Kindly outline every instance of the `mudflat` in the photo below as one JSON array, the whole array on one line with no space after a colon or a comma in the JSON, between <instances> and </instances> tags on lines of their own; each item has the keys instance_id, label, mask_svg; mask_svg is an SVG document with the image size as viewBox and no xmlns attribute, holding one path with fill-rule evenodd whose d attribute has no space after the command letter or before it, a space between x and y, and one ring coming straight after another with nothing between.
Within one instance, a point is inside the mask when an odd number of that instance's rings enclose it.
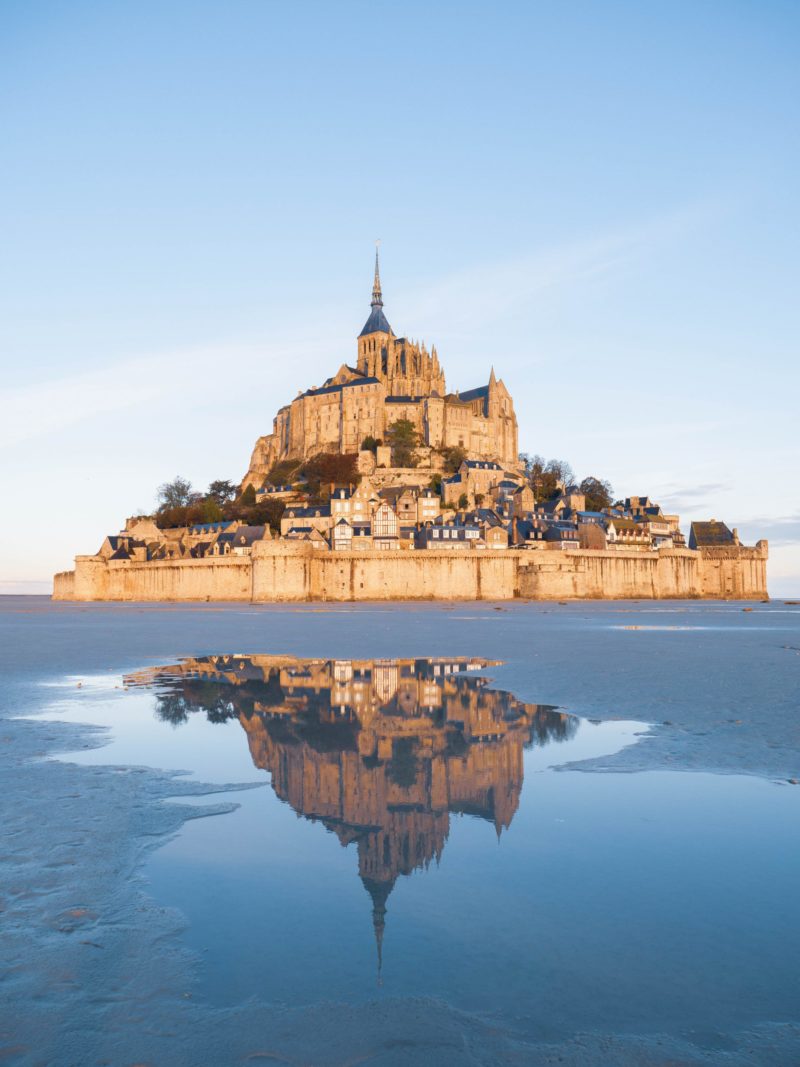
<instances>
[{"instance_id":1,"label":"mudflat","mask_svg":"<svg viewBox=\"0 0 800 1067\"><path fill-rule=\"evenodd\" d=\"M800 606L786 603L445 603L302 605L54 604L45 598L0 597L0 763L3 781L0 1054L9 1063L90 1064L366 1063L793 1064L800 1058L800 1009L795 964L800 948L800 700Z\"/></svg>"}]
</instances>

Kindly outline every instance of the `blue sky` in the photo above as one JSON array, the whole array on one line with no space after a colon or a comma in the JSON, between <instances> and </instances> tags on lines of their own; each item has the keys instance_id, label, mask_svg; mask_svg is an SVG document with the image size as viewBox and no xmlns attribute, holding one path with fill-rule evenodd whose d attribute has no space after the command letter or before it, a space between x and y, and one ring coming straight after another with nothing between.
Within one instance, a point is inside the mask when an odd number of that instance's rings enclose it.
<instances>
[{"instance_id":1,"label":"blue sky","mask_svg":"<svg viewBox=\"0 0 800 1067\"><path fill-rule=\"evenodd\" d=\"M522 449L568 459L578 473L608 477L619 495L646 492L686 518L724 518L747 538L769 537L773 594L800 593L798 208L800 6L787 3L362 4L6 2L0 8L0 440L5 485L3 522L0 590L45 589L50 575L119 527L127 514L152 506L157 485L180 471L201 488L216 477L241 478L256 436L269 431L276 408L354 357L356 336L368 312L373 241L380 236L386 313L396 331L437 345L451 388L483 384L492 363L515 397Z\"/></svg>"}]
</instances>

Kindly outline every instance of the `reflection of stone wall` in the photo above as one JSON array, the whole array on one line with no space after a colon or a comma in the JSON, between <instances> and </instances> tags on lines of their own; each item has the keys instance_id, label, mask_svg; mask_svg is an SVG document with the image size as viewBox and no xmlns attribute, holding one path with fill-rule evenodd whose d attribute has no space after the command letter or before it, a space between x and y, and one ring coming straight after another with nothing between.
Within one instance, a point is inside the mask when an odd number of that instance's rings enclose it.
<instances>
[{"instance_id":1,"label":"reflection of stone wall","mask_svg":"<svg viewBox=\"0 0 800 1067\"><path fill-rule=\"evenodd\" d=\"M490 551L453 553L429 551L369 554L316 552L309 546L262 542L253 546L252 556L140 563L104 560L99 557L77 557L75 571L55 575L54 598L62 600L191 600L296 601L325 599L340 601L425 599L474 600L592 598L665 598L764 599L767 595L767 543L761 540L755 548L643 551Z\"/></svg>"}]
</instances>

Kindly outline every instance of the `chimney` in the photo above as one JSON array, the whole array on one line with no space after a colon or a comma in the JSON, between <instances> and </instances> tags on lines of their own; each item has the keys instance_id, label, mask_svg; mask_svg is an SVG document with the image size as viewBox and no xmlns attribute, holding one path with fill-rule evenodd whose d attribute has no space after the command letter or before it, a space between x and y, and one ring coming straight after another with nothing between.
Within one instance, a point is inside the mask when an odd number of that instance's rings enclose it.
<instances>
[{"instance_id":1,"label":"chimney","mask_svg":"<svg viewBox=\"0 0 800 1067\"><path fill-rule=\"evenodd\" d=\"M734 527L732 531L733 540L734 544L738 546L741 544L739 536L738 529Z\"/></svg>"}]
</instances>

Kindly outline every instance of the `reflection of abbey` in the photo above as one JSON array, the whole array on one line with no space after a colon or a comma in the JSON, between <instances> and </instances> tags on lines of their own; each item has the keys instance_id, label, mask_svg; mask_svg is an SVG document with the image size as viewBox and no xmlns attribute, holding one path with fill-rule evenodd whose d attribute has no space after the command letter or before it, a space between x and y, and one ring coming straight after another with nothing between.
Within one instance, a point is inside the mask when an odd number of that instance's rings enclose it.
<instances>
[{"instance_id":1,"label":"reflection of abbey","mask_svg":"<svg viewBox=\"0 0 800 1067\"><path fill-rule=\"evenodd\" d=\"M469 458L492 460L503 466L517 467L518 459L517 423L511 395L492 370L487 384L461 393L447 393L445 377L434 346L429 353L424 344L396 337L384 313L377 254L371 312L359 336L355 367L345 364L319 388L308 389L278 411L270 435L258 439L245 480L259 488L275 463L287 459L303 459L321 452L358 453L367 437L385 441L388 426L402 419L413 423L423 447L438 450L450 447L463 449Z\"/></svg>"},{"instance_id":2,"label":"reflection of abbey","mask_svg":"<svg viewBox=\"0 0 800 1067\"><path fill-rule=\"evenodd\" d=\"M509 826L518 806L523 779L523 748L572 737L578 720L551 707L522 703L508 693L493 689L477 671L489 664L479 660L438 660L326 661L267 656L200 657L131 678L136 684L158 684L161 717L180 723L190 712L203 711L215 721L236 716L246 732L254 764L270 772L274 791L304 817L321 821L345 846L356 842L360 877L372 898L374 923L380 951L387 899L398 877L439 859L448 836L451 814L467 814L492 822L498 835Z\"/></svg>"}]
</instances>

